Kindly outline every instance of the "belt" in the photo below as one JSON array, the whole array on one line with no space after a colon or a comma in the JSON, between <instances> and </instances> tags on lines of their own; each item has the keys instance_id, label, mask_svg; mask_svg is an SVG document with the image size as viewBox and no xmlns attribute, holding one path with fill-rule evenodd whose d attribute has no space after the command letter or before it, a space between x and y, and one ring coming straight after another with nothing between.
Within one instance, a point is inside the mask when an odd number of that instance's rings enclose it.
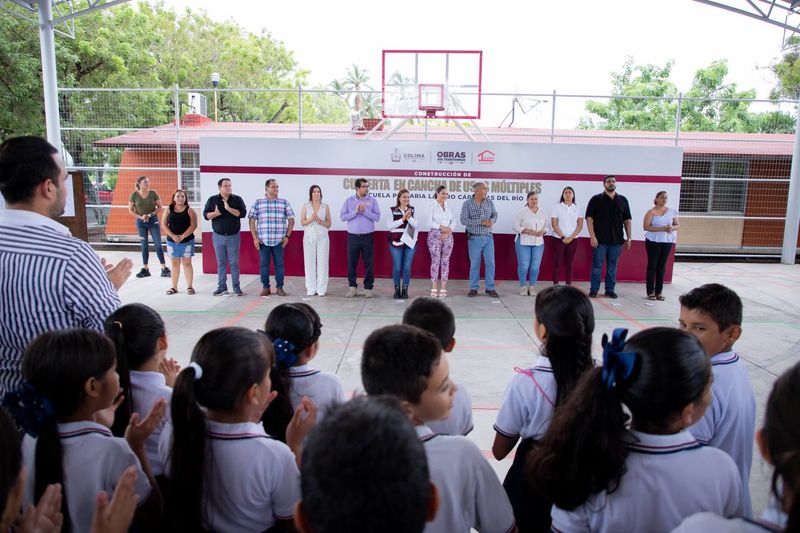
<instances>
[{"instance_id":1,"label":"belt","mask_svg":"<svg viewBox=\"0 0 800 533\"><path fill-rule=\"evenodd\" d=\"M213 231L215 233L222 236L228 236L235 235L240 233L240 231L231 232L227 233Z\"/></svg>"}]
</instances>

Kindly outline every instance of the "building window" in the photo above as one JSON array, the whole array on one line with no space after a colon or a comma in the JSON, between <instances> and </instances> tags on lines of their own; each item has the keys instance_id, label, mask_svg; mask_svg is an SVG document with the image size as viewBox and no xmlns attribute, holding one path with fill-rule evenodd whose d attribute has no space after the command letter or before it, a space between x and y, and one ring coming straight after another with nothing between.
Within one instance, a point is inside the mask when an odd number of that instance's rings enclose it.
<instances>
[{"instance_id":1,"label":"building window","mask_svg":"<svg viewBox=\"0 0 800 533\"><path fill-rule=\"evenodd\" d=\"M718 158L720 159L690 160L684 160L683 164L680 201L680 211L686 213L740 214L744 212L747 188L747 179L749 175L748 160L736 158Z\"/></svg>"},{"instance_id":2,"label":"building window","mask_svg":"<svg viewBox=\"0 0 800 533\"><path fill-rule=\"evenodd\" d=\"M186 191L188 202L200 202L200 180L199 157L199 152L191 151L181 151L181 188Z\"/></svg>"}]
</instances>

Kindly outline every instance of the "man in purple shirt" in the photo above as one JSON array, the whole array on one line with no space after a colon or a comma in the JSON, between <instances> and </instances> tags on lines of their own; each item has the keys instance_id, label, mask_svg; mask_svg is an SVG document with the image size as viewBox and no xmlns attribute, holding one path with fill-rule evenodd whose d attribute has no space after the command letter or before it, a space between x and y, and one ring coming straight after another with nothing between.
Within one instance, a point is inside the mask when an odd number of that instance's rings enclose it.
<instances>
[{"instance_id":1,"label":"man in purple shirt","mask_svg":"<svg viewBox=\"0 0 800 533\"><path fill-rule=\"evenodd\" d=\"M355 182L356 194L347 199L341 209L340 218L343 222L347 222L348 240L348 273L349 289L345 297L350 298L356 296L357 286L356 270L359 255L362 256L365 270L364 283L364 294L365 298L371 298L374 280L373 271L373 252L374 242L373 235L376 223L380 218L380 212L375 198L369 195L369 181L364 178L358 178Z\"/></svg>"}]
</instances>

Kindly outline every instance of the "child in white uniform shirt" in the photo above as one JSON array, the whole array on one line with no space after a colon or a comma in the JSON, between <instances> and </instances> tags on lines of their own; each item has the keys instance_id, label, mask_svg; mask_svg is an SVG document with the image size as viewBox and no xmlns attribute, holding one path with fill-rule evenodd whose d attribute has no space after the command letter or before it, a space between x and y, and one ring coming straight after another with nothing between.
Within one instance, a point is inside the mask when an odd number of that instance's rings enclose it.
<instances>
[{"instance_id":1,"label":"child in white uniform shirt","mask_svg":"<svg viewBox=\"0 0 800 533\"><path fill-rule=\"evenodd\" d=\"M121 476L132 466L136 472L135 491L139 498L135 521L143 531L156 530L161 509L161 496L150 469L145 448L146 439L163 416L167 404L159 401L141 422L138 415L132 416L125 439L114 437L107 426L112 423L115 403L120 391L113 344L101 333L80 329L47 332L34 340L27 348L22 362L25 384L3 402L26 433L22 446L24 460L28 473L24 502L26 506L39 501L48 485L59 483L64 488L61 509L65 526L75 533L89 531L92 525L96 499L100 491L111 494Z\"/></svg>"},{"instance_id":2,"label":"child in white uniform shirt","mask_svg":"<svg viewBox=\"0 0 800 533\"><path fill-rule=\"evenodd\" d=\"M745 517L752 517L752 512L749 485L749 479L752 462L755 428L755 401L754 392L745 367L732 347L742 333L742 302L736 293L723 285L713 283L701 286L680 297L680 327L699 339L711 361L714 378L712 390L713 396L712 401L703 418L689 430L701 442L723 450L731 456L739 469L742 482L745 511Z\"/></svg>"},{"instance_id":3,"label":"child in white uniform shirt","mask_svg":"<svg viewBox=\"0 0 800 533\"><path fill-rule=\"evenodd\" d=\"M687 519L675 531L679 533L704 533L708 531L719 531L749 533L755 533L769 531L784 531L791 532L800 531L800 363L797 363L777 379L768 398L763 428L755 434L760 452L764 459L774 467L770 505L759 520L736 519L728 520L712 513L700 513Z\"/></svg>"},{"instance_id":4,"label":"child in white uniform shirt","mask_svg":"<svg viewBox=\"0 0 800 533\"><path fill-rule=\"evenodd\" d=\"M395 325L381 328L369 335L363 346L361 372L364 388L369 395L391 394L399 397L416 427L417 433L425 448L431 479L437 487L441 500L441 505L434 521L426 527L425 532L466 533L472 528L479 531L505 533L515 528L512 509L495 473L476 445L464 436L436 435L424 423L445 418L451 410L456 386L449 379L449 369L446 355L442 351L440 343L432 334L414 326Z\"/></svg>"},{"instance_id":5,"label":"child in white uniform shirt","mask_svg":"<svg viewBox=\"0 0 800 533\"><path fill-rule=\"evenodd\" d=\"M342 380L335 374L318 370L309 365L319 350L322 324L318 313L306 303L290 303L279 305L272 309L264 325L264 333L272 340L276 355L276 362L270 372L273 390L277 391L277 396L262 418L265 430L273 437L285 442L286 427L304 397L308 397L317 407L317 423L323 418L329 406L346 401Z\"/></svg>"},{"instance_id":6,"label":"child in white uniform shirt","mask_svg":"<svg viewBox=\"0 0 800 533\"><path fill-rule=\"evenodd\" d=\"M361 396L341 405L332 407L326 419L313 430L306 442L301 470L302 501L298 505L295 520L296 528L302 533L335 532L422 533L425 523L435 518L438 502L436 487L431 483L425 451L398 399L388 396L376 398Z\"/></svg>"},{"instance_id":7,"label":"child in white uniform shirt","mask_svg":"<svg viewBox=\"0 0 800 533\"><path fill-rule=\"evenodd\" d=\"M105 332L115 345L117 358L117 371L120 377L120 385L125 396L122 403L115 413L115 419L111 429L116 436L123 436L132 413L147 413L161 397L167 402L167 413L176 375L180 368L175 360L165 358L168 345L164 321L157 312L144 304L135 303L122 306L107 318L104 325ZM148 457L154 476L160 479L164 472L163 464L158 452L159 437L169 416L165 416L147 440L146 445Z\"/></svg>"},{"instance_id":8,"label":"child in white uniform shirt","mask_svg":"<svg viewBox=\"0 0 800 533\"><path fill-rule=\"evenodd\" d=\"M266 335L241 328L219 328L203 335L193 350L190 365L178 375L172 397L172 418L162 434L159 447L169 480L166 516L166 527L182 531L214 530L221 533L262 532L273 527L282 528L292 519L300 493L298 467L302 442L315 419L315 409L308 399L296 411L287 431L288 446L268 436L258 421L277 393L271 390L269 370L275 360L272 345Z\"/></svg>"},{"instance_id":9,"label":"child in white uniform shirt","mask_svg":"<svg viewBox=\"0 0 800 533\"><path fill-rule=\"evenodd\" d=\"M736 466L728 455L720 450L700 444L686 429L701 418L711 399L711 367L701 345L693 336L673 328L651 328L638 333L625 343L626 329L616 329L610 342L604 334L603 367L589 370L555 415L541 445L532 452L529 464L529 480L554 502L552 528L556 532L592 531L597 532L629 531L654 533L670 531L686 517L700 511L711 511L727 517L742 516L741 481ZM626 411L623 406L630 412L630 427Z\"/></svg>"},{"instance_id":10,"label":"child in white uniform shirt","mask_svg":"<svg viewBox=\"0 0 800 533\"><path fill-rule=\"evenodd\" d=\"M570 286L556 285L545 289L538 294L535 304L534 331L541 344L541 354L534 367L525 370L517 369L506 390L494 427L496 434L492 450L496 459L503 460L522 438L504 484L513 508L519 532L549 530L552 503L530 489L524 469L525 460L529 452L541 440L550 424L554 409L563 403L585 372L593 367L591 353L593 332L595 324L592 304L584 292Z\"/></svg>"},{"instance_id":11,"label":"child in white uniform shirt","mask_svg":"<svg viewBox=\"0 0 800 533\"><path fill-rule=\"evenodd\" d=\"M451 353L456 345L455 332L455 318L453 312L447 304L432 297L417 297L407 308L403 315L402 323L418 327L431 333L439 340L445 353ZM428 421L427 425L435 433L454 435L468 435L474 427L472 413L472 401L470 393L463 385L454 383L456 390L453 400L453 407L449 415L445 419Z\"/></svg>"}]
</instances>

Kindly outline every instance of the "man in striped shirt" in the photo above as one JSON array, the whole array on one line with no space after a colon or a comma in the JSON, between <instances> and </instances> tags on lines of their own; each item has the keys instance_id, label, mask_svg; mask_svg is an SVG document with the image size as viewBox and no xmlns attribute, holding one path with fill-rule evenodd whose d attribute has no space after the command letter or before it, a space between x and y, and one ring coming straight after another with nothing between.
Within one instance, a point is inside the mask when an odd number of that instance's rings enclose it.
<instances>
[{"instance_id":1,"label":"man in striped shirt","mask_svg":"<svg viewBox=\"0 0 800 533\"><path fill-rule=\"evenodd\" d=\"M102 331L104 319L119 306L120 302L116 289L129 277L134 263L127 258L114 267L100 260L88 244L71 236L67 228L54 220L64 213L67 194L65 165L57 150L45 140L37 137L19 137L6 140L0 147L0 191L6 202L6 209L0 209L0 397L22 384L21 359L27 344L40 334L51 330L81 327Z\"/></svg>"},{"instance_id":2,"label":"man in striped shirt","mask_svg":"<svg viewBox=\"0 0 800 533\"><path fill-rule=\"evenodd\" d=\"M249 225L255 248L259 251L260 259L260 278L262 285L260 296L268 296L270 292L270 258L274 261L275 269L276 291L279 296L286 296L284 289L284 248L288 243L294 224L294 213L288 201L278 197L279 187L277 180L271 178L266 180L265 187L266 194L254 202L249 214Z\"/></svg>"},{"instance_id":3,"label":"man in striped shirt","mask_svg":"<svg viewBox=\"0 0 800 533\"><path fill-rule=\"evenodd\" d=\"M494 282L495 266L494 245L492 229L497 220L497 211L491 199L487 198L488 186L482 182L475 182L472 187L473 191L473 197L464 201L460 218L465 227L467 235L468 253L470 261L470 284L467 296L473 297L478 295L481 257L483 257L485 269L485 293L491 297L498 298Z\"/></svg>"}]
</instances>

